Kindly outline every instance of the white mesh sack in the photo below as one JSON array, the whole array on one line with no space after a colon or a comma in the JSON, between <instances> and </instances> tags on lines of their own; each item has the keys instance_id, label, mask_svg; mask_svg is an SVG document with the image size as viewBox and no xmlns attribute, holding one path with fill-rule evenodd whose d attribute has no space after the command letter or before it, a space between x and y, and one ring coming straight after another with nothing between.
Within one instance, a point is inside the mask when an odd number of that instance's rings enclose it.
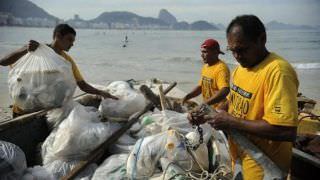
<instances>
[{"instance_id":1,"label":"white mesh sack","mask_svg":"<svg viewBox=\"0 0 320 180\"><path fill-rule=\"evenodd\" d=\"M125 180L129 179L126 175L126 162L128 158L128 154L117 154L109 157L98 167L94 174L92 178L92 180L106 180L104 179L113 180Z\"/></svg>"},{"instance_id":2,"label":"white mesh sack","mask_svg":"<svg viewBox=\"0 0 320 180\"><path fill-rule=\"evenodd\" d=\"M76 87L76 83L73 74L71 64L61 56L54 52L55 51L46 45L40 44L38 48L33 52L29 52L21 58L14 64L12 69L10 70L8 80L10 96L19 107L26 112L30 112L46 108L60 107L65 102L72 98Z\"/></svg>"},{"instance_id":3,"label":"white mesh sack","mask_svg":"<svg viewBox=\"0 0 320 180\"><path fill-rule=\"evenodd\" d=\"M71 170L79 164L79 161L70 161L56 160L52 162L43 166L44 169L49 172L53 175L55 179L60 179L64 176L65 176L72 171ZM82 171L74 178L73 178L74 180L91 179L91 177L97 168L97 166L95 163L91 163Z\"/></svg>"},{"instance_id":4,"label":"white mesh sack","mask_svg":"<svg viewBox=\"0 0 320 180\"><path fill-rule=\"evenodd\" d=\"M17 146L14 144L0 140L0 179L3 180L12 180L19 179L23 176L23 172L27 167L26 160L24 152Z\"/></svg>"},{"instance_id":5,"label":"white mesh sack","mask_svg":"<svg viewBox=\"0 0 320 180\"><path fill-rule=\"evenodd\" d=\"M44 167L40 166L36 165L38 166L31 167L25 170L24 173L24 174L21 180L56 180L56 178L47 170Z\"/></svg>"},{"instance_id":6,"label":"white mesh sack","mask_svg":"<svg viewBox=\"0 0 320 180\"><path fill-rule=\"evenodd\" d=\"M160 158L165 155L165 148L167 140L167 132L163 132L163 133L158 134L144 138L138 140L135 145L128 158L126 166L127 172L127 176L131 179L147 179L153 175L157 167L156 166Z\"/></svg>"},{"instance_id":7,"label":"white mesh sack","mask_svg":"<svg viewBox=\"0 0 320 180\"><path fill-rule=\"evenodd\" d=\"M190 132L192 132L196 131L189 122L187 118L187 113L181 113L173 111L167 110L166 110L162 112L158 111L157 113L156 111L146 116L143 120L147 120L148 122L147 124L146 121L141 121L144 126L144 127L141 131L146 134L149 135L155 134L166 131L172 129L173 129L182 134L185 135ZM206 144L210 138L212 134L211 126L209 124L206 123L199 126L203 129L204 141Z\"/></svg>"},{"instance_id":8,"label":"white mesh sack","mask_svg":"<svg viewBox=\"0 0 320 180\"><path fill-rule=\"evenodd\" d=\"M43 163L46 164L53 161L57 159L69 160L79 160L87 155L94 149L106 140L111 134L109 124L100 122L101 116L99 112L95 108L91 107L86 107L79 104L74 107L74 108L70 113L68 117L58 126L57 130L51 133L45 141L42 146L42 151Z\"/></svg>"},{"instance_id":9,"label":"white mesh sack","mask_svg":"<svg viewBox=\"0 0 320 180\"><path fill-rule=\"evenodd\" d=\"M143 110L146 105L146 100L142 94L138 91L130 87L130 86L127 82L121 81L117 81L113 82L106 88L108 92L115 96L119 98L119 100L116 100L108 98L103 100L102 101L100 106L99 109L102 113L103 117L107 118L110 117L116 117L127 118L133 114L139 111Z\"/></svg>"}]
</instances>

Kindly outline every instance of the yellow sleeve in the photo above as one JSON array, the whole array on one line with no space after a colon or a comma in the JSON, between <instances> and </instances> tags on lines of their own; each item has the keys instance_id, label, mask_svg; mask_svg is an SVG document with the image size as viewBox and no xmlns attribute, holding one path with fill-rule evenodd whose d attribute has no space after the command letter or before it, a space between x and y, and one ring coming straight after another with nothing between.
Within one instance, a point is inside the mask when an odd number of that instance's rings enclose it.
<instances>
[{"instance_id":1,"label":"yellow sleeve","mask_svg":"<svg viewBox=\"0 0 320 180\"><path fill-rule=\"evenodd\" d=\"M198 85L201 86L202 86L202 77L201 77L198 82Z\"/></svg>"},{"instance_id":2,"label":"yellow sleeve","mask_svg":"<svg viewBox=\"0 0 320 180\"><path fill-rule=\"evenodd\" d=\"M65 53L62 54L62 55L65 59L71 63L72 67L73 74L76 81L79 82L84 80L77 66L74 61L70 56Z\"/></svg>"},{"instance_id":3,"label":"yellow sleeve","mask_svg":"<svg viewBox=\"0 0 320 180\"><path fill-rule=\"evenodd\" d=\"M229 85L230 83L233 84L233 80L237 71L238 67L237 67L232 71L231 75L232 79L229 79L229 83L230 81ZM226 98L228 102L229 100L230 102L231 90L231 86L229 86L230 88L230 92L227 96Z\"/></svg>"},{"instance_id":4,"label":"yellow sleeve","mask_svg":"<svg viewBox=\"0 0 320 180\"><path fill-rule=\"evenodd\" d=\"M77 66L74 61L70 61L72 65L72 70L75 78L77 82L83 81L84 80Z\"/></svg>"},{"instance_id":5,"label":"yellow sleeve","mask_svg":"<svg viewBox=\"0 0 320 180\"><path fill-rule=\"evenodd\" d=\"M274 125L291 126L297 126L298 116L297 98L298 88L298 82L295 74L291 73L284 73L279 70L271 74L269 82L265 87L264 108L264 114L263 119Z\"/></svg>"},{"instance_id":6,"label":"yellow sleeve","mask_svg":"<svg viewBox=\"0 0 320 180\"><path fill-rule=\"evenodd\" d=\"M220 90L220 89L225 87L229 87L230 75L230 73L228 69L226 68L225 68L221 70L217 73L217 78L216 80L218 89Z\"/></svg>"},{"instance_id":7,"label":"yellow sleeve","mask_svg":"<svg viewBox=\"0 0 320 180\"><path fill-rule=\"evenodd\" d=\"M204 72L203 73L204 69L204 65L201 70L201 76L199 80L198 81L198 85L201 86L202 86L202 80Z\"/></svg>"}]
</instances>

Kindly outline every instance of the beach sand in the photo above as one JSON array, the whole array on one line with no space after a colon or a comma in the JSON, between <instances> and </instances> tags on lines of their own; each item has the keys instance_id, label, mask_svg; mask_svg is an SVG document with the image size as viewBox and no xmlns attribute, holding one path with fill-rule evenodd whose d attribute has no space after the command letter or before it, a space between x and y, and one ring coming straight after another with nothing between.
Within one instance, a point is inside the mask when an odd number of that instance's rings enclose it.
<instances>
[{"instance_id":1,"label":"beach sand","mask_svg":"<svg viewBox=\"0 0 320 180\"><path fill-rule=\"evenodd\" d=\"M0 122L2 122L8 120L12 118L12 109L8 107L0 107Z\"/></svg>"}]
</instances>

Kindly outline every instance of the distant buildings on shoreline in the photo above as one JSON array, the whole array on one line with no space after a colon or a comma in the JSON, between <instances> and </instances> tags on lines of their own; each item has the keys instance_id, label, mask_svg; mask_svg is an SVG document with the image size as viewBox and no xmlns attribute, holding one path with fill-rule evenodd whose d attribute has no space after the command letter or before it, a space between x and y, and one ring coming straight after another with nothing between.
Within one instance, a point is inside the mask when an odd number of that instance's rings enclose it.
<instances>
[{"instance_id":1,"label":"distant buildings on shoreline","mask_svg":"<svg viewBox=\"0 0 320 180\"><path fill-rule=\"evenodd\" d=\"M60 23L66 23L76 28L95 29L113 29L156 30L225 30L225 26L222 24L218 24L201 20L190 23L183 21L178 21L175 16L165 9L161 9L159 12L158 17L145 17L131 12L123 11L104 12L95 18L88 20L81 19L79 15L76 14L72 19L66 21L52 15L32 2L27 0L0 0L0 26L10 26L33 27L53 27ZM274 30L311 29L320 29L320 25L316 26L308 26L287 24L275 21L272 21L266 24L267 29L271 30L276 29Z\"/></svg>"},{"instance_id":2,"label":"distant buildings on shoreline","mask_svg":"<svg viewBox=\"0 0 320 180\"><path fill-rule=\"evenodd\" d=\"M9 13L1 13L0 11L0 26L18 26L37 27L53 27L57 24L63 22L63 21L57 19L55 20L44 18L34 17L30 17L24 18L16 17Z\"/></svg>"},{"instance_id":3,"label":"distant buildings on shoreline","mask_svg":"<svg viewBox=\"0 0 320 180\"><path fill-rule=\"evenodd\" d=\"M105 22L103 18L109 18L107 17L97 18L93 20L84 20L79 17L79 15L75 15L73 19L65 21L58 19L52 19L36 17L25 17L27 18L16 17L9 13L0 12L0 26L10 26L33 27L53 27L60 23L66 23L76 28L95 29L134 29L165 30L175 29L176 30L220 30L216 27L214 25L204 21L198 21L194 23L190 24L183 22L179 22L172 24L167 23L162 20L157 20L156 18L152 18L153 22L148 22L151 20L145 20L139 16L133 17L128 18L128 20L124 21L119 20L117 23L119 17L115 17L113 22L106 20ZM114 16L114 14L108 14L108 16ZM134 15L128 14L132 16Z\"/></svg>"}]
</instances>

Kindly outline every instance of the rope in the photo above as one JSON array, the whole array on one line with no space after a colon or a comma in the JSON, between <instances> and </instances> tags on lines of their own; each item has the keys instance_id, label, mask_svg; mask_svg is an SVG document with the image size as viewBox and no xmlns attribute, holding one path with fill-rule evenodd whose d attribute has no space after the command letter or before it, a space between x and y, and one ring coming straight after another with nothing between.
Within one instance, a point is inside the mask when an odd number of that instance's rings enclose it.
<instances>
[{"instance_id":1,"label":"rope","mask_svg":"<svg viewBox=\"0 0 320 180\"><path fill-rule=\"evenodd\" d=\"M187 177L185 177L189 179L200 180L204 180L202 179L211 180L218 180L222 178L220 177L224 177L228 176L228 168L222 165L218 166L213 173L210 173L202 167L200 163L197 160L194 155L194 152L188 141L183 141L184 144L188 153L191 158L191 165L190 169L187 169L187 170L183 168L178 164L177 164L174 162L170 162L165 169L163 173L163 177L162 180L164 180L166 176L168 170L171 165L175 165L185 172L186 173L178 173L169 178L169 180L173 179L178 176L183 175L187 175ZM192 162L195 162L199 167L202 172L200 173L196 173L191 171L193 167L194 163ZM184 139L185 140L186 139L183 134L178 133L180 134L178 135Z\"/></svg>"},{"instance_id":2,"label":"rope","mask_svg":"<svg viewBox=\"0 0 320 180\"><path fill-rule=\"evenodd\" d=\"M299 124L303 119L307 118L319 120L320 122L320 116L316 115L307 115L302 117L298 120Z\"/></svg>"},{"instance_id":3,"label":"rope","mask_svg":"<svg viewBox=\"0 0 320 180\"><path fill-rule=\"evenodd\" d=\"M320 121L320 116L315 114L311 112L301 110L300 112L299 110L299 114L306 113L304 114L308 114L306 116L302 116L298 121L299 121L299 123L304 119L306 118L315 119Z\"/></svg>"},{"instance_id":4,"label":"rope","mask_svg":"<svg viewBox=\"0 0 320 180\"><path fill-rule=\"evenodd\" d=\"M134 179L135 175L136 177L137 165L138 157L142 143L144 139L144 136L143 138L142 136L141 141L138 147L137 154L135 154L135 156L134 161L135 159L134 164L133 171L131 179Z\"/></svg>"}]
</instances>

